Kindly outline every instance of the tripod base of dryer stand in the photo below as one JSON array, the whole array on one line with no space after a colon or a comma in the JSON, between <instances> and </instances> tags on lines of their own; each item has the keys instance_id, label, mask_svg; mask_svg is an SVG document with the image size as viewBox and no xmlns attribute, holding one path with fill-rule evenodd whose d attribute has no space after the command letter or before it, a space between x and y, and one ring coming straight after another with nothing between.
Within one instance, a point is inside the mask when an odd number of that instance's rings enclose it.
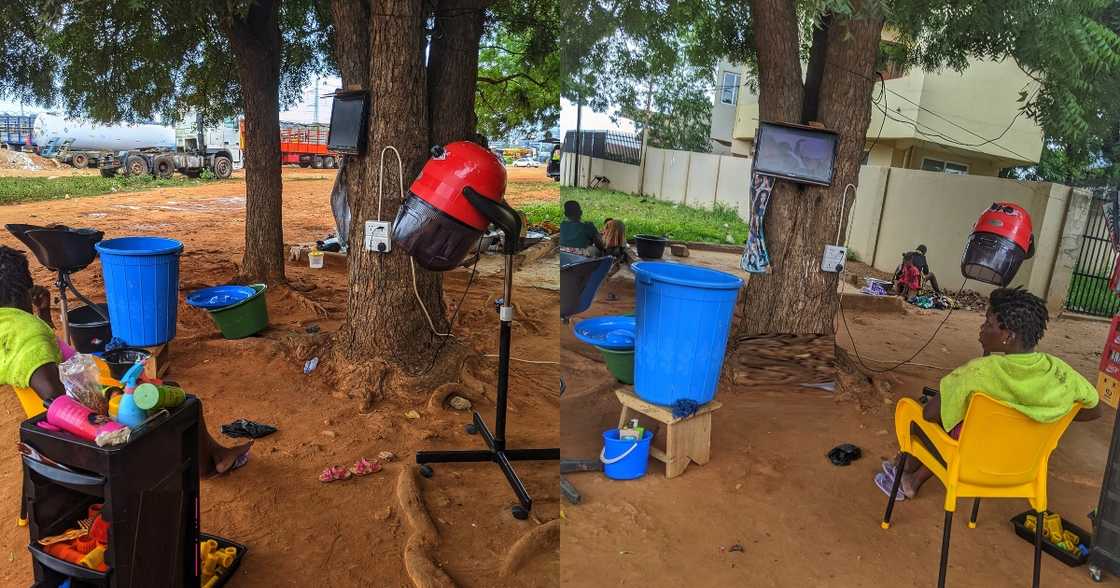
<instances>
[{"instance_id":1,"label":"tripod base of dryer stand","mask_svg":"<svg viewBox=\"0 0 1120 588\"><path fill-rule=\"evenodd\" d=\"M491 462L497 463L517 497L520 504L512 508L512 515L519 520L527 519L532 508L532 500L512 465L512 461L535 461L560 460L560 448L534 449L505 449L505 440L496 438L490 431L479 412L473 412L473 423L467 426L467 433L481 435L489 449L481 450L434 451L421 451L416 454L416 463L421 464L420 473L429 479L434 473L431 467L425 464L438 463L458 463Z\"/></svg>"}]
</instances>

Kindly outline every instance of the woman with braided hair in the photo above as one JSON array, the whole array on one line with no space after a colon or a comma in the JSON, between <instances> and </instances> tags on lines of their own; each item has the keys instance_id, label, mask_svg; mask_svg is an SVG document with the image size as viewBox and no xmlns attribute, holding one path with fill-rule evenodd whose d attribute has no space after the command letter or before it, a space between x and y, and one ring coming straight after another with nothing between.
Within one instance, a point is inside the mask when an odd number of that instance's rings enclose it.
<instances>
[{"instance_id":1,"label":"woman with braided hair","mask_svg":"<svg viewBox=\"0 0 1120 588\"><path fill-rule=\"evenodd\" d=\"M980 391L1016 409L1034 420L1046 423L1058 420L1069 412L1075 402L1084 405L1074 420L1087 421L1099 418L1099 396L1093 385L1060 358L1034 350L1044 333L1049 317L1044 301L1022 288L1000 288L991 293L985 322L981 326L979 336L984 356L970 361L942 378L939 393L928 398L923 415L926 420L940 424L954 439L959 438L963 419L973 392ZM912 498L932 473L916 460L907 460L896 500ZM897 459L883 462L883 471L875 476L875 484L889 496L896 473Z\"/></svg>"}]
</instances>

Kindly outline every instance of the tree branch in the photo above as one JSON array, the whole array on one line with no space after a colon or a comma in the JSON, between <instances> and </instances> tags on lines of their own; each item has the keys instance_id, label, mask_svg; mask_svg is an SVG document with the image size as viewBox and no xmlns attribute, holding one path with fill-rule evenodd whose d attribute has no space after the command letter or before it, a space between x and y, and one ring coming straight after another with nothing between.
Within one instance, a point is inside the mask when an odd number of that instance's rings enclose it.
<instances>
[{"instance_id":1,"label":"tree branch","mask_svg":"<svg viewBox=\"0 0 1120 588\"><path fill-rule=\"evenodd\" d=\"M523 78L528 80L539 87L543 88L546 86L526 73L520 72L518 73L498 78L485 77L481 76L477 78L477 81L496 85L506 83L515 79Z\"/></svg>"}]
</instances>

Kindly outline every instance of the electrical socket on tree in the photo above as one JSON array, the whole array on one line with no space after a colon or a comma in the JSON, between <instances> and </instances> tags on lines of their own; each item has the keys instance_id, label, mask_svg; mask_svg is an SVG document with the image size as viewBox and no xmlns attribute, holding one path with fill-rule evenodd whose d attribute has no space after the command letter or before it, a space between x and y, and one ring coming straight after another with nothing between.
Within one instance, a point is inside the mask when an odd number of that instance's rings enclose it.
<instances>
[{"instance_id":1,"label":"electrical socket on tree","mask_svg":"<svg viewBox=\"0 0 1120 588\"><path fill-rule=\"evenodd\" d=\"M365 231L364 242L366 250L383 253L389 253L391 250L391 241L392 223L389 221L366 221L365 226Z\"/></svg>"},{"instance_id":2,"label":"electrical socket on tree","mask_svg":"<svg viewBox=\"0 0 1120 588\"><path fill-rule=\"evenodd\" d=\"M821 271L830 272L838 273L843 271L846 260L847 248L834 245L827 245L823 254L821 264Z\"/></svg>"}]
</instances>

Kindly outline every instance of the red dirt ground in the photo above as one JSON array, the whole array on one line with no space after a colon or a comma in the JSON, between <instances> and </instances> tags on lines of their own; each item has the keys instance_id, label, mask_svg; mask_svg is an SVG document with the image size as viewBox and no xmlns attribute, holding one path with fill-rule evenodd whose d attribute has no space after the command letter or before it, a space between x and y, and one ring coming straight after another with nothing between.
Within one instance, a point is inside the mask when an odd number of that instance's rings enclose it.
<instances>
[{"instance_id":1,"label":"red dirt ground","mask_svg":"<svg viewBox=\"0 0 1120 588\"><path fill-rule=\"evenodd\" d=\"M217 436L220 423L246 418L276 425L280 432L256 442L249 465L226 477L202 483L202 529L247 544L251 550L231 586L411 586L401 554L411 532L396 493L401 468L414 468L412 454L421 449L481 448L481 440L463 432L469 413L427 407L430 390L417 390L409 400L394 399L377 404L371 414L358 414L360 400L332 387L317 374L303 375L302 364L281 341L314 322L328 332L336 329L345 311L346 274L342 268L311 269L289 263L287 276L316 287L305 296L329 310L328 317L317 317L306 303L279 288L269 293L270 328L261 336L238 341L222 340L205 314L180 304L177 340L172 348L171 377L203 400L208 429ZM549 546L530 558L513 576L496 578L509 546L532 529L558 518L560 503L555 464L523 462L518 468L536 501L532 519L518 522L508 512L515 499L499 469L492 465L436 465L436 476L419 484L440 538L434 559L461 586L554 586L559 573L559 546ZM0 207L0 223L60 223L101 228L109 237L137 234L169 235L185 242L180 290L222 283L234 276L242 248L245 186L239 173L233 180L200 186ZM555 446L559 442L558 366L515 362L511 370L510 446ZM513 355L543 361L557 361L558 294L530 277L538 264L557 268L555 255L537 262L515 278L515 295L520 314L514 330ZM333 171L287 169L285 173L284 222L286 243L313 242L334 228L328 204ZM0 535L0 586L31 584L26 530L15 527L20 479L16 452L0 452L0 517L10 529ZM468 298L457 331L480 355L497 352L497 322L490 302L501 293L498 277L482 271ZM333 464L348 465L361 456L373 457L390 450L401 458L371 477L326 485L315 479L323 468ZM541 170L511 170L510 198L516 206L520 193L558 193ZM0 435L11 448L23 413L10 393L0 407ZM79 290L103 301L101 273L96 264L75 276ZM445 276L447 299L454 305L466 284L467 272L459 270ZM476 374L492 392L496 362L485 358ZM475 394L469 399L492 423L493 401ZM48 272L32 260L36 283L52 284ZM22 247L4 231L0 243ZM403 416L411 409L421 413L418 421Z\"/></svg>"},{"instance_id":2,"label":"red dirt ground","mask_svg":"<svg viewBox=\"0 0 1120 588\"><path fill-rule=\"evenodd\" d=\"M735 353L727 365L717 397L724 405L713 417L711 461L705 466L690 465L684 475L667 481L660 462L650 461L648 474L639 481L615 482L595 472L568 476L585 496L581 506L563 505L562 551L565 564L560 571L563 585L852 587L933 585L936 580L943 515L943 489L936 480L929 482L915 501L898 503L889 531L878 526L887 499L871 482L882 461L897 451L893 430L893 401L901 396L919 397L922 385L934 385L947 370L907 366L895 372L896 379L888 397L867 396L864 410L854 401L796 385L815 379L802 365L829 358L795 357L787 370L749 371L739 384L731 384ZM1024 500L988 500L981 507L978 528L969 530L965 524L971 501L961 501L953 530L949 575L951 586L1029 586L1033 547L1015 536L1007 519L1029 507ZM617 387L596 352L565 331L560 342L567 390L561 402L563 457L592 458L600 453L602 431L617 425L619 407L612 391ZM1086 515L1097 503L1115 412L1106 406L1101 420L1073 425L1050 461L1050 509L1089 529ZM861 355L879 360L905 360L931 335L943 313L910 311L905 314L846 312ZM1061 356L1095 382L1097 361L1107 335L1108 323L1063 319L1052 321L1040 348ZM934 342L916 361L949 368L979 355L978 331L982 314L957 311ZM633 304L633 283L624 270L602 287L589 316L630 312ZM1044 554L1042 581L1045 586L1088 585L1086 567L1072 569ZM863 448L864 457L849 467L835 467L824 457L831 448L847 441ZM732 272L738 257L730 254L721 265ZM838 340L850 351L852 341L842 335ZM744 546L742 553L729 551L735 543ZM606 302L607 293L617 294L618 301ZM704 255L704 265L712 265L712 254Z\"/></svg>"}]
</instances>

